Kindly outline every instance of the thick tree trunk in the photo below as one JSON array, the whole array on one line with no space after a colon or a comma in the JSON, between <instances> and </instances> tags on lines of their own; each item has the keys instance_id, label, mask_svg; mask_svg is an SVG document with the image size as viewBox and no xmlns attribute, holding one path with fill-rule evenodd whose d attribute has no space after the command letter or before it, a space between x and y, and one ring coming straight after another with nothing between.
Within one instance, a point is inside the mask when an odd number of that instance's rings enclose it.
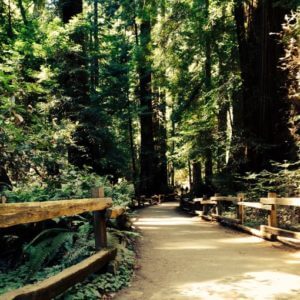
<instances>
[{"instance_id":1,"label":"thick tree trunk","mask_svg":"<svg viewBox=\"0 0 300 300\"><path fill-rule=\"evenodd\" d=\"M152 74L149 48L151 41L151 26L149 12L145 11L143 19L140 26L140 40L141 54L138 63L139 85L140 103L141 111L140 115L141 133L141 144L140 163L141 167L140 172L140 194L150 195L154 193L155 188L154 183L155 171L154 164L156 160L154 148L153 127L153 117L152 94L151 88Z\"/></svg>"},{"instance_id":2,"label":"thick tree trunk","mask_svg":"<svg viewBox=\"0 0 300 300\"><path fill-rule=\"evenodd\" d=\"M207 35L206 33L205 48L205 86L206 92L210 92L212 88L212 80L211 76L212 70L212 53L211 38L208 33ZM213 176L213 162L212 151L210 141L212 141L212 135L211 130L207 130L206 135L207 140L208 144L206 145L205 154L205 182L210 185L212 174ZM209 13L209 0L205 0L205 15L208 21ZM208 102L211 99L207 99Z\"/></svg>"},{"instance_id":3,"label":"thick tree trunk","mask_svg":"<svg viewBox=\"0 0 300 300\"><path fill-rule=\"evenodd\" d=\"M13 38L14 34L13 32L12 21L12 16L11 5L11 1L9 1L8 4L8 25L7 34L9 38Z\"/></svg>"},{"instance_id":4,"label":"thick tree trunk","mask_svg":"<svg viewBox=\"0 0 300 300\"><path fill-rule=\"evenodd\" d=\"M229 110L229 104L226 99L224 99L225 95L220 95L219 103L218 120L218 137L219 137L217 153L217 166L218 172L222 172L226 165L226 154L227 132L227 114Z\"/></svg>"},{"instance_id":5,"label":"thick tree trunk","mask_svg":"<svg viewBox=\"0 0 300 300\"><path fill-rule=\"evenodd\" d=\"M201 163L199 162L193 162L192 166L192 170L193 176L192 174L193 180L192 187L191 189L193 196L198 197L202 196L202 192L203 186L201 168Z\"/></svg>"},{"instance_id":6,"label":"thick tree trunk","mask_svg":"<svg viewBox=\"0 0 300 300\"><path fill-rule=\"evenodd\" d=\"M127 94L127 100L128 120L128 127L130 143L131 161L132 178L135 189L135 194L138 194L137 177L138 176L137 171L136 154L134 142L134 136L133 125L131 108L128 92Z\"/></svg>"},{"instance_id":7,"label":"thick tree trunk","mask_svg":"<svg viewBox=\"0 0 300 300\"><path fill-rule=\"evenodd\" d=\"M59 3L62 21L66 24L67 23L75 16L83 12L83 4L82 0L59 0Z\"/></svg>"},{"instance_id":8,"label":"thick tree trunk","mask_svg":"<svg viewBox=\"0 0 300 300\"><path fill-rule=\"evenodd\" d=\"M92 81L93 85L92 89L95 94L95 92L99 84L99 62L98 58L99 46L99 37L98 18L98 0L94 0L94 21L93 36L94 40L93 41L93 45L94 53L92 61L92 75L93 79Z\"/></svg>"},{"instance_id":9,"label":"thick tree trunk","mask_svg":"<svg viewBox=\"0 0 300 300\"><path fill-rule=\"evenodd\" d=\"M163 62L159 67L159 69L154 70L154 76L156 80L152 83L153 89L156 92L153 100L155 109L154 112L154 116L153 120L154 124L154 133L155 151L157 154L157 160L155 164L156 175L154 179L156 189L155 193L166 193L168 189L168 176L167 151L167 134L166 107L166 68ZM162 20L165 16L165 1L163 0L157 4L157 12L154 17L151 19L152 27L157 20L154 18L159 16ZM159 48L164 46L160 45Z\"/></svg>"},{"instance_id":10,"label":"thick tree trunk","mask_svg":"<svg viewBox=\"0 0 300 300\"><path fill-rule=\"evenodd\" d=\"M157 129L155 132L157 153L158 155L157 160L155 181L155 186L157 187L156 192L159 193L166 193L168 188L168 181L167 162L167 158L166 154L167 150L167 141L166 118L166 112L165 93L161 91L158 95L158 108L156 114Z\"/></svg>"},{"instance_id":11,"label":"thick tree trunk","mask_svg":"<svg viewBox=\"0 0 300 300\"><path fill-rule=\"evenodd\" d=\"M89 80L88 63L86 55L86 37L84 33L80 32L75 32L70 37L76 44L80 45L82 50L80 54L71 50L65 54L64 61L65 68L62 70L59 76L59 82L69 100L62 103L62 111L67 112L73 122L79 122L80 126L78 127L73 135L73 139L76 145L71 145L68 150L68 156L69 162L78 167L81 168L85 165L92 166L97 173L99 167L97 163L101 156L98 145L93 141L95 140L89 138L89 125L92 122L89 115L85 109L86 107L91 105L89 93ZM83 12L83 4L82 0L59 0L59 6L61 18L65 24L69 23L72 18Z\"/></svg>"},{"instance_id":12,"label":"thick tree trunk","mask_svg":"<svg viewBox=\"0 0 300 300\"><path fill-rule=\"evenodd\" d=\"M289 143L287 143L289 134L287 124L287 112L288 108L285 102L285 91L282 89L284 81L283 72L278 68L279 60L283 55L283 49L276 38L272 33L281 31L281 25L287 12L285 8L279 4L275 5L271 0L259 0L256 5L249 4L249 5L244 4L240 1L236 1L234 9L239 47L241 71L243 82L243 92L242 105L238 105L242 110L241 114L242 120L239 129L241 133L243 148L236 153L244 153L244 162L240 170L245 171L253 170L258 171L268 166L270 160L282 160L285 156L288 150Z\"/></svg>"},{"instance_id":13,"label":"thick tree trunk","mask_svg":"<svg viewBox=\"0 0 300 300\"><path fill-rule=\"evenodd\" d=\"M174 118L171 118L171 124L172 128L171 133L171 137L173 138L171 146L171 153L172 161L170 163L170 184L173 189L175 186L175 165L174 161L175 147L175 140L174 142L175 134L175 123Z\"/></svg>"},{"instance_id":14,"label":"thick tree trunk","mask_svg":"<svg viewBox=\"0 0 300 300\"><path fill-rule=\"evenodd\" d=\"M192 189L193 184L192 169L191 162L188 158L188 167L189 183L189 187L191 191Z\"/></svg>"},{"instance_id":15,"label":"thick tree trunk","mask_svg":"<svg viewBox=\"0 0 300 300\"><path fill-rule=\"evenodd\" d=\"M228 115L230 108L230 104L227 89L221 88L219 93L218 94L218 106L219 106L217 118L218 122L218 136L217 155L216 159L217 163L217 170L219 174L225 169L226 165L226 154L228 142L228 131L227 133L228 125ZM229 74L233 71L232 61L231 57L226 59L226 56L221 46L216 45L217 50L219 70L218 79L218 86L222 87L226 84ZM223 6L222 11L222 18L220 24L220 28L225 35L227 29L226 26L226 13L225 6Z\"/></svg>"}]
</instances>

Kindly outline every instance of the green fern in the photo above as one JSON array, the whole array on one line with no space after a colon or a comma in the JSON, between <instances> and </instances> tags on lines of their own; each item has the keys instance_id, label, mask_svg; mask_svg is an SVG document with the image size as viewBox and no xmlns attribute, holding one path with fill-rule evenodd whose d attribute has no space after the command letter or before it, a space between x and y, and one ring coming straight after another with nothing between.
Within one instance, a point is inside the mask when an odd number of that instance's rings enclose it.
<instances>
[{"instance_id":1,"label":"green fern","mask_svg":"<svg viewBox=\"0 0 300 300\"><path fill-rule=\"evenodd\" d=\"M80 238L74 243L72 251L68 251L64 257L64 262L65 266L69 266L74 264L89 256L95 252L95 243L94 239L87 240L87 239Z\"/></svg>"},{"instance_id":2,"label":"green fern","mask_svg":"<svg viewBox=\"0 0 300 300\"><path fill-rule=\"evenodd\" d=\"M43 267L50 263L62 248L64 246L72 243L73 238L75 234L74 232L64 231L60 232L54 236L50 235L50 230L46 233L42 233L37 237L25 248L24 253L28 258L27 266L29 270L28 277L27 275L27 280ZM57 230L52 230L53 232L57 232ZM38 242L38 240L42 240Z\"/></svg>"},{"instance_id":3,"label":"green fern","mask_svg":"<svg viewBox=\"0 0 300 300\"><path fill-rule=\"evenodd\" d=\"M71 250L66 253L63 258L65 266L69 266L74 264L91 255L94 254L95 250L95 243L94 239L91 234L93 230L91 225L89 222L85 222L78 227L74 243Z\"/></svg>"},{"instance_id":4,"label":"green fern","mask_svg":"<svg viewBox=\"0 0 300 300\"><path fill-rule=\"evenodd\" d=\"M23 251L26 252L28 248L32 246L41 240L45 240L45 238L47 238L52 235L55 234L63 232L70 232L66 229L60 228L50 228L52 229L48 229L44 230L40 233L28 244L24 247Z\"/></svg>"},{"instance_id":5,"label":"green fern","mask_svg":"<svg viewBox=\"0 0 300 300\"><path fill-rule=\"evenodd\" d=\"M119 244L119 237L115 234L113 233L115 232L107 232L107 243L109 248L114 248L118 246Z\"/></svg>"}]
</instances>

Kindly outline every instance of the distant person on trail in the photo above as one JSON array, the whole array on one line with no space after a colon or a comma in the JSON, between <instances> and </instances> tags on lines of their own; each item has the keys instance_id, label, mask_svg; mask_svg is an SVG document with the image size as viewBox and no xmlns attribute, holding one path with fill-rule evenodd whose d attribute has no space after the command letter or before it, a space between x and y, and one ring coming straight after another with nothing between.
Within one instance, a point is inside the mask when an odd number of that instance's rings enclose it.
<instances>
[{"instance_id":1,"label":"distant person on trail","mask_svg":"<svg viewBox=\"0 0 300 300\"><path fill-rule=\"evenodd\" d=\"M182 186L180 189L181 195L185 194L184 193L184 188Z\"/></svg>"}]
</instances>

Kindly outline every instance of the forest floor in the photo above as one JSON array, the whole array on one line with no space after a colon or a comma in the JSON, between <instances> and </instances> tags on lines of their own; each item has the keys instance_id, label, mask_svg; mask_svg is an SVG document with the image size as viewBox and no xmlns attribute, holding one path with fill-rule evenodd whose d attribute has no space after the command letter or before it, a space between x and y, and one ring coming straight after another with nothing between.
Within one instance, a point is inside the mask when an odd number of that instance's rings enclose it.
<instances>
[{"instance_id":1,"label":"forest floor","mask_svg":"<svg viewBox=\"0 0 300 300\"><path fill-rule=\"evenodd\" d=\"M193 217L180 212L177 210L178 203L163 203L163 204L146 208L139 211L135 224L142 231L142 237L139 243L137 267L136 273L130 287L120 292L115 299L122 300L144 300L211 299L215 300L222 299L230 300L237 299L300 299L300 252L277 243L268 242L256 237L244 234L222 227L218 224L203 221L198 217Z\"/></svg>"}]
</instances>

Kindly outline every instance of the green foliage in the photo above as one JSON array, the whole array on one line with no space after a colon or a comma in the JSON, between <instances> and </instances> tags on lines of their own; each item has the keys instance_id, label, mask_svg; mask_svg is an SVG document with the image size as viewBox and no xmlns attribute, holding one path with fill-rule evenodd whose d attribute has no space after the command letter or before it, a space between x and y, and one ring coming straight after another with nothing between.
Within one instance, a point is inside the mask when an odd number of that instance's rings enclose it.
<instances>
[{"instance_id":1,"label":"green foliage","mask_svg":"<svg viewBox=\"0 0 300 300\"><path fill-rule=\"evenodd\" d=\"M4 293L11 290L16 289L24 285L25 284L28 273L28 269L26 266L22 266L13 271L4 272L2 269L0 272L0 294Z\"/></svg>"},{"instance_id":2,"label":"green foliage","mask_svg":"<svg viewBox=\"0 0 300 300\"><path fill-rule=\"evenodd\" d=\"M249 150L243 143L258 144L252 137L243 138L243 129L235 126L249 113L240 107L242 90L240 50L237 32L236 5L248 1L222 0L143 1L139 0L98 1L98 20L94 10L93 1L84 1L84 10L72 15L69 21L62 20L64 6L58 1L0 0L0 171L5 170L13 186L13 191L7 190L3 192L9 203L89 197L91 187L103 186L107 196L112 198L115 205L128 206L134 194L134 185L127 183L139 174L133 174L133 160L138 166L141 155L137 155L141 142L137 134L144 129L139 126L140 117L146 112L139 104L144 77L140 69L151 76L151 86L146 92L155 122L153 127L155 152L159 153L166 138L162 133L167 126L169 169L187 168L188 163L201 162L202 172L209 168L209 159L215 176L210 176L213 184L223 192L233 192L236 188L232 171L244 163ZM0 272L0 291L25 284L29 276L31 282L44 278L80 261L94 252L92 230L88 219L76 217L66 220L72 229L46 229L23 249L28 263L6 274ZM118 247L121 266L114 276L107 274L95 275L63 296L69 299L98 299L103 293L115 291L126 284L132 272L133 258L131 246L135 233L111 229L108 236L110 246ZM273 163L272 169L243 177L250 200L256 200L271 190L283 195L297 195L300 183L299 162ZM297 107L299 100L299 10L288 16L281 35L286 51L282 66L289 74L289 97ZM280 10L295 7L299 1L277 0L271 3ZM292 132L298 140L299 118L297 109L293 116ZM256 151L261 151L265 144L260 141ZM0 187L10 185L1 178ZM72 7L81 1L67 1ZM149 32L145 31L142 25L148 26ZM249 49L250 55L258 49ZM262 60L259 56L252 64ZM266 88L258 93L265 95ZM248 15L250 29L252 20ZM266 18L274 13L266 13ZM154 162L161 167L162 162Z\"/></svg>"},{"instance_id":3,"label":"green foliage","mask_svg":"<svg viewBox=\"0 0 300 300\"><path fill-rule=\"evenodd\" d=\"M82 169L86 165L91 167L94 172L103 175L110 174L116 177L130 177L130 152L128 142L128 109L130 54L130 46L116 25L113 31L106 22L103 38L96 54L93 43L88 42L94 26L90 21L91 13L89 9L73 18L68 24L63 24L59 17L57 3L48 3L45 10L43 5L31 11L30 5L24 6L27 22L24 22L23 13L17 9L19 2L11 1L8 5L0 5L1 24L0 29L1 54L0 65L0 149L1 153L0 164L6 169L13 184L31 184L35 182L57 186L62 172L72 163ZM92 58L96 55L101 56L100 72L101 84L95 89L89 80ZM109 22L115 23L114 16L107 12L103 17ZM11 36L6 37L9 32L11 30Z\"/></svg>"},{"instance_id":4,"label":"green foliage","mask_svg":"<svg viewBox=\"0 0 300 300\"><path fill-rule=\"evenodd\" d=\"M121 205L126 207L130 202L134 194L134 190L133 185L124 180L119 183L114 185L110 183L107 177L101 177L94 173L89 169L79 170L69 165L68 167L61 171L59 178L60 187L54 188L52 184L43 182L39 182L37 177L35 184L34 182L30 185L26 184L20 184L11 191L7 190L2 193L7 197L7 202L28 202L80 198L89 198L91 188L99 186L103 186L105 189L105 195L112 198L115 205Z\"/></svg>"},{"instance_id":5,"label":"green foliage","mask_svg":"<svg viewBox=\"0 0 300 300\"><path fill-rule=\"evenodd\" d=\"M62 259L65 253L71 250L76 233L68 231L69 230L59 228L47 229L41 233L28 244L24 247L23 254L23 263L12 270L5 271L1 270L0 275L1 283L4 282L0 286L0 294L18 287L41 280L54 275L63 270L67 266Z\"/></svg>"},{"instance_id":6,"label":"green foliage","mask_svg":"<svg viewBox=\"0 0 300 300\"><path fill-rule=\"evenodd\" d=\"M56 274L65 268L73 265L79 262L95 253L93 230L91 224L83 218L76 221L72 220L72 227L76 227L76 231L70 231L65 229L57 228L45 230L24 247L24 255L25 263L12 270L4 271L0 269L0 294L27 284L42 280ZM113 274L109 273L93 274L82 283L78 284L69 290L62 296L58 299L90 299L99 299L99 295L117 291L123 287L128 285L133 272L135 257L133 249L134 241L140 235L130 231L122 231L115 229L109 229L108 236L108 241L109 247L117 248L118 252L115 264L119 266Z\"/></svg>"},{"instance_id":7,"label":"green foliage","mask_svg":"<svg viewBox=\"0 0 300 300\"><path fill-rule=\"evenodd\" d=\"M300 66L299 62L300 56L300 6L299 2L297 11L293 12L285 18L285 22L283 25L283 30L280 35L283 44L285 49L285 54L281 61L281 67L287 72L289 80L288 83L288 96L290 101L294 104L294 108L290 117L290 126L292 135L297 143L299 148L300 134L300 121L299 117L300 105L300 79L299 75L300 71Z\"/></svg>"},{"instance_id":8,"label":"green foliage","mask_svg":"<svg viewBox=\"0 0 300 300\"><path fill-rule=\"evenodd\" d=\"M236 93L240 90L241 82L237 66L238 51L233 13L233 1L209 1L208 16L205 1L184 1L180 3L175 2L168 4L165 17L155 25L154 29L156 34L154 38L158 46L155 50L155 67L160 70L162 65L167 67L167 87L170 94L170 106L172 106L171 118L175 128L170 144L174 143L175 149L171 148L169 158L177 168L187 168L187 161L205 162L208 151L212 151L214 161L221 160L225 166L225 150L230 150L230 132L219 128L219 113L222 109L226 121L228 108L232 107ZM207 61L211 66L211 79L207 75ZM210 56L206 57L207 53L206 46L210 42L211 50ZM209 87L206 80L210 81Z\"/></svg>"},{"instance_id":9,"label":"green foliage","mask_svg":"<svg viewBox=\"0 0 300 300\"><path fill-rule=\"evenodd\" d=\"M27 279L30 279L42 266L46 266L54 260L56 256L63 247L67 250L71 250L71 245L73 244L74 232L69 232L65 230L52 229L48 229L40 234L24 249L24 255L28 257L28 262L27 264L28 268L28 272ZM55 235L53 236L53 232Z\"/></svg>"},{"instance_id":10,"label":"green foliage","mask_svg":"<svg viewBox=\"0 0 300 300\"><path fill-rule=\"evenodd\" d=\"M122 258L122 263L119 267L118 271L114 274L109 273L101 274L94 275L90 277L82 283L76 285L72 288L64 295L57 299L71 300L98 299L105 295L115 292L123 288L128 286L131 277L133 272L134 259L134 255L133 251L123 255Z\"/></svg>"},{"instance_id":11,"label":"green foliage","mask_svg":"<svg viewBox=\"0 0 300 300\"><path fill-rule=\"evenodd\" d=\"M283 31L281 34L282 41L285 47L285 56L282 60L282 67L288 71L289 75L290 83L289 96L291 100L296 102L300 100L299 92L300 80L298 75L299 73L299 66L298 62L300 54L299 52L300 42L300 8L296 12L292 12L290 16L286 16L286 22L283 26Z\"/></svg>"},{"instance_id":12,"label":"green foliage","mask_svg":"<svg viewBox=\"0 0 300 300\"><path fill-rule=\"evenodd\" d=\"M9 169L12 180L20 182L31 180L30 175L39 176L41 180L46 180L49 175L49 168L55 162L63 162L65 157L68 145L72 144L71 137L76 125L66 119L57 120L51 116L51 109L57 102L53 88L56 84L53 71L46 61L47 53L47 31L39 30L41 24L33 22L30 27L24 29L7 45L3 45L4 52L0 63L2 71L0 73L0 92L2 96L0 102L0 119L1 127L0 134L1 164Z\"/></svg>"},{"instance_id":13,"label":"green foliage","mask_svg":"<svg viewBox=\"0 0 300 300\"><path fill-rule=\"evenodd\" d=\"M246 176L241 178L245 184L247 196L250 200L254 201L258 201L262 197L266 197L268 192L276 192L280 196L286 197L290 197L299 195L300 184L300 180L299 161L295 162L289 162L285 161L287 162L281 163L272 162L273 170L271 171L264 170L259 173L250 173Z\"/></svg>"},{"instance_id":14,"label":"green foliage","mask_svg":"<svg viewBox=\"0 0 300 300\"><path fill-rule=\"evenodd\" d=\"M116 205L127 206L131 203L131 199L134 195L134 188L133 184L129 184L125 181L121 181L120 184L107 186L105 189L105 193L108 197L112 197L115 206Z\"/></svg>"},{"instance_id":15,"label":"green foliage","mask_svg":"<svg viewBox=\"0 0 300 300\"><path fill-rule=\"evenodd\" d=\"M79 221L75 222L74 221L72 222L75 226L77 222L81 223L78 227L77 232L74 238L74 242L72 245L64 255L62 263L63 261L64 266L70 266L79 262L83 259L95 253L95 242L93 236L93 229L90 223L85 221Z\"/></svg>"},{"instance_id":16,"label":"green foliage","mask_svg":"<svg viewBox=\"0 0 300 300\"><path fill-rule=\"evenodd\" d=\"M93 1L84 1L84 11L72 16L69 22L63 23L59 1L12 1L0 3L0 96L0 166L5 168L13 184L18 186L22 183L34 186L33 198L48 198L38 188L57 188L65 176L64 172L73 168L68 165L74 165L81 170L87 166L101 176L111 175L114 181L120 178L133 179L132 159L139 163L139 157L136 153L139 147L139 117L144 108L138 105L140 84L139 79L139 66L145 62L152 74L152 94L154 115L158 118L158 127L167 125L169 133L168 158L177 167L187 167L187 161L206 163L207 153L212 152L213 168L215 173L221 173L227 165L235 167L243 162L236 159L229 165L230 154L237 152L232 143L243 144L231 133L237 116L232 116L232 109L240 103L241 75L234 9L236 3L246 1L196 1L188 0L147 2L122 0L115 2L105 0L98 4L101 17L94 21ZM297 47L299 32L298 12L296 10L286 21L282 36L286 49L283 67L291 73L290 97L297 100L297 59L292 62ZM141 22L151 18L151 40L142 52ZM286 10L297 6L298 1L277 0L272 4ZM157 136L155 148L159 148L159 142L166 138ZM167 119L161 121L165 106ZM61 197L68 196L68 192L61 192ZM130 142L130 132L133 136L133 146ZM219 125L225 121L225 128Z\"/></svg>"}]
</instances>

